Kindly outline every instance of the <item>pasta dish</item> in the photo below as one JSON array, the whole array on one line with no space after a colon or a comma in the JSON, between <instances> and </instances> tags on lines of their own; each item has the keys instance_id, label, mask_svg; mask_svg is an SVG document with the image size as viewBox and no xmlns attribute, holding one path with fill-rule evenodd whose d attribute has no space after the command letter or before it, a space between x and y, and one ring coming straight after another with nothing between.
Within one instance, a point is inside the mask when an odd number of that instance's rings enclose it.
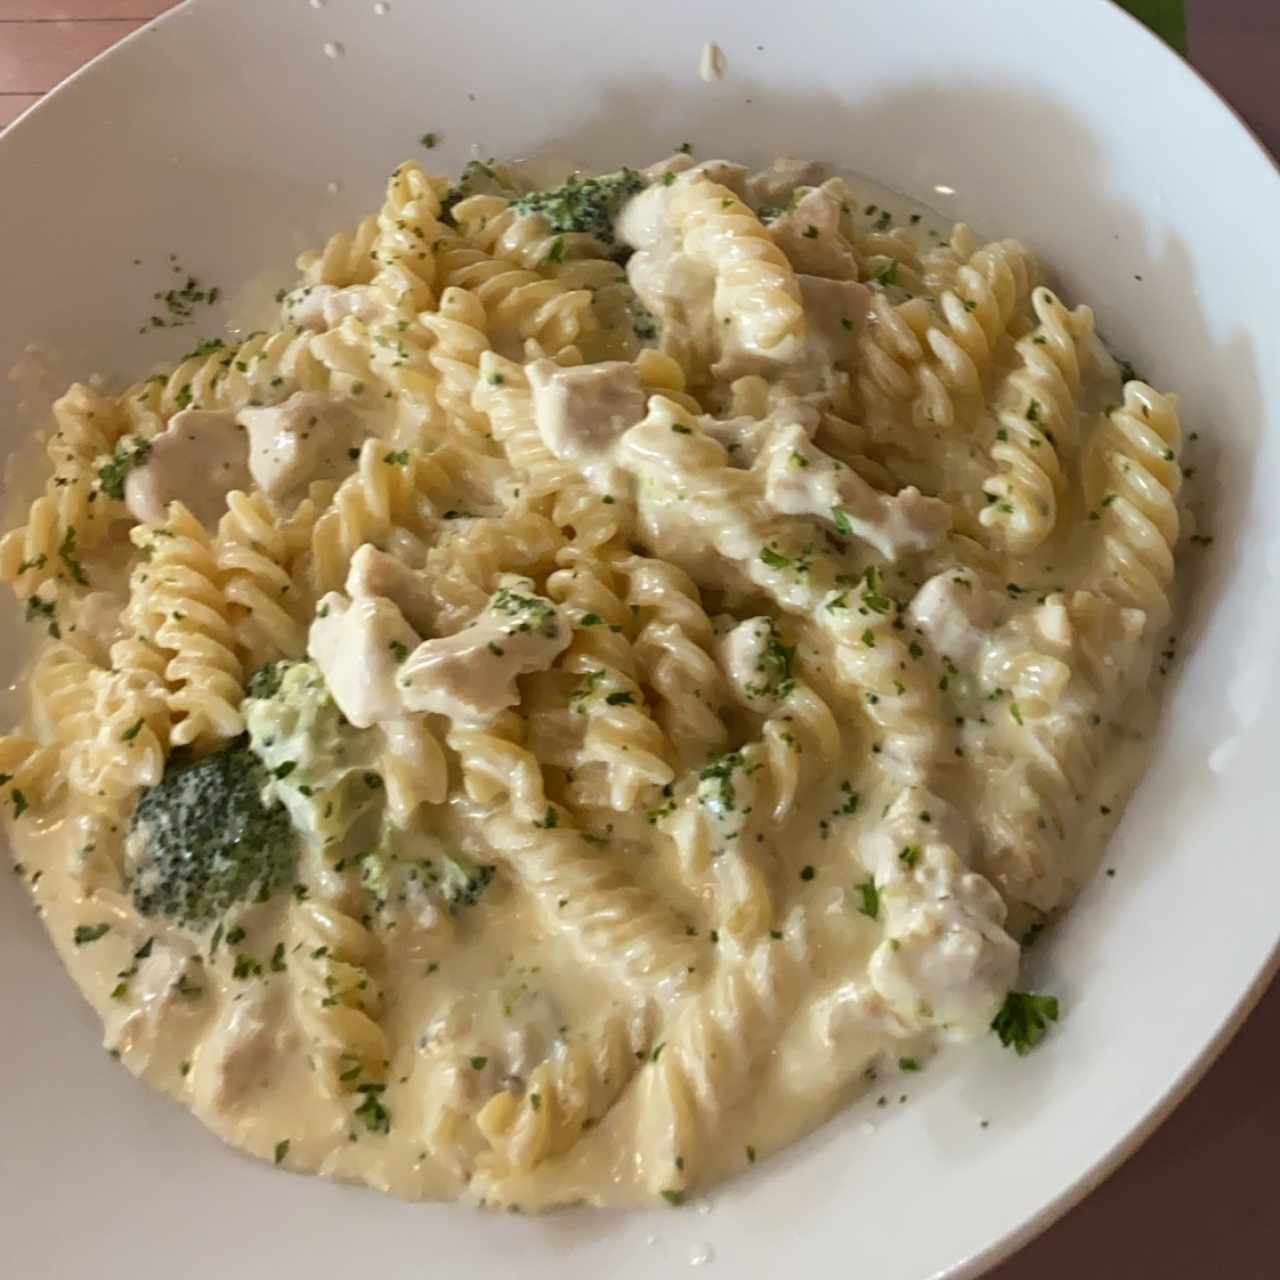
<instances>
[{"instance_id":1,"label":"pasta dish","mask_svg":"<svg viewBox=\"0 0 1280 1280\"><path fill-rule=\"evenodd\" d=\"M452 183L408 162L393 173L380 211L302 259L272 330L203 342L182 361L121 391L77 383L54 404L45 487L0 546L0 564L35 637L24 723L0 740L0 795L16 860L62 959L103 1022L109 1051L235 1146L281 1166L361 1181L407 1198L465 1198L505 1208L679 1201L796 1139L883 1077L922 1070L938 1045L992 1034L1025 1053L1060 1016L1056 1000L1019 980L1022 949L1082 886L1134 779L1119 763L1145 710L1170 616L1182 473L1177 401L1133 376L1098 341L1091 309L1060 300L1023 244L938 228L910 201L869 202L850 181L790 159L758 172L682 152L654 166L537 185L503 164L472 162Z\"/></svg>"}]
</instances>

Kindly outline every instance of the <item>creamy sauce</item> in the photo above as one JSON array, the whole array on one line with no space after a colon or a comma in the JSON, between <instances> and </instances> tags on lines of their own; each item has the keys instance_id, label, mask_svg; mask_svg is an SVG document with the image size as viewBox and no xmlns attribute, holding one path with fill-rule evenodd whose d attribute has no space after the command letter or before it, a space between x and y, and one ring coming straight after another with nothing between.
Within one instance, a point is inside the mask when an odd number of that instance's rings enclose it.
<instances>
[{"instance_id":1,"label":"creamy sauce","mask_svg":"<svg viewBox=\"0 0 1280 1280\"><path fill-rule=\"evenodd\" d=\"M529 272L526 246L557 241L496 197L465 240L437 220L438 192L412 166L396 171L371 260L342 238L308 260L307 282L285 300L285 332L208 378L200 368L69 420L49 451L59 467L101 467L73 449L77 430L155 440L120 487L66 539L47 498L0 548L3 576L67 627L33 669L30 739L0 739L14 856L64 963L103 1021L106 1045L132 1071L187 1105L218 1135L264 1159L417 1198L464 1198L523 1209L680 1199L792 1142L858 1094L924 1067L938 1045L984 1036L1017 983L1021 947L1068 905L1090 873L1144 762L1154 718L1178 520L1178 428L1173 402L1121 374L1092 334L1092 317L1035 288L1034 263L1013 241L984 246L903 198L787 160L762 173L680 155L656 166L613 226L634 251L624 274L602 268L609 242ZM242 740L297 837L296 862L273 889L185 927L141 910L153 832L128 816L173 744L208 752ZM197 426L231 450L244 502L184 453ZM245 683L264 657L289 659L274 689ZM653 329L630 331L637 298ZM424 326L416 299L440 304Z\"/></svg>"}]
</instances>

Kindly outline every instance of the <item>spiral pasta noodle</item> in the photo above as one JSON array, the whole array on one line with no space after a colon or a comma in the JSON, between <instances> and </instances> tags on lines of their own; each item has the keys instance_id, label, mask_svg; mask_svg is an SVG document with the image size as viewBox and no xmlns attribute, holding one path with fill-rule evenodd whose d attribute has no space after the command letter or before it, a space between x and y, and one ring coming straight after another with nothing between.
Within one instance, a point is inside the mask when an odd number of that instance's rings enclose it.
<instances>
[{"instance_id":1,"label":"spiral pasta noodle","mask_svg":"<svg viewBox=\"0 0 1280 1280\"><path fill-rule=\"evenodd\" d=\"M352 233L340 232L330 237L320 251L309 251L300 255L296 264L305 285L325 284L341 288L371 282L375 268L374 253L379 230L378 218L373 214L361 220Z\"/></svg>"},{"instance_id":2,"label":"spiral pasta noodle","mask_svg":"<svg viewBox=\"0 0 1280 1280\"><path fill-rule=\"evenodd\" d=\"M435 336L435 345L428 351L428 359L438 373L437 398L444 413L470 431L479 432L487 426L486 416L472 405L480 372L480 358L489 348L484 307L477 295L450 284L442 292L438 311L420 316L420 324Z\"/></svg>"},{"instance_id":3,"label":"spiral pasta noodle","mask_svg":"<svg viewBox=\"0 0 1280 1280\"><path fill-rule=\"evenodd\" d=\"M420 535L433 528L438 515L443 515L443 498L454 484L443 455L393 449L377 438L370 438L360 447L355 470L336 490L330 507L316 518L311 534L311 576L316 597L339 587L345 579L353 555L361 545L383 543L397 528Z\"/></svg>"},{"instance_id":4,"label":"spiral pasta noodle","mask_svg":"<svg viewBox=\"0 0 1280 1280\"><path fill-rule=\"evenodd\" d=\"M471 292L484 307L491 339L499 349L518 353L526 340L533 340L552 358L592 328L591 295L587 289L570 287L522 264L519 254L514 260L503 254L496 241L497 221L491 228L478 230L470 241L446 242L437 256L441 282ZM454 214L466 227L469 209L474 215L473 201L490 201L492 197L475 197L456 206Z\"/></svg>"},{"instance_id":5,"label":"spiral pasta noodle","mask_svg":"<svg viewBox=\"0 0 1280 1280\"><path fill-rule=\"evenodd\" d=\"M520 1094L507 1090L493 1096L477 1114L476 1122L503 1170L529 1171L546 1159L570 1150L596 1119L610 1109L639 1068L642 1051L622 1017L609 1016L599 1031L578 1042L566 1043L554 1057L536 1066Z\"/></svg>"},{"instance_id":6,"label":"spiral pasta noodle","mask_svg":"<svg viewBox=\"0 0 1280 1280\"><path fill-rule=\"evenodd\" d=\"M238 652L247 670L281 658L299 658L305 650L306 637L305 620L310 616L311 604L291 576L288 567L309 538L315 512L304 502L287 522L277 518L261 495L228 494L228 511L219 524L216 548L217 566L224 576L224 589Z\"/></svg>"},{"instance_id":7,"label":"spiral pasta noodle","mask_svg":"<svg viewBox=\"0 0 1280 1280\"><path fill-rule=\"evenodd\" d=\"M317 1069L329 1093L352 1093L362 1084L383 1082L390 1060L390 1043L378 1020L382 995L369 969L377 948L368 930L333 902L311 898L290 906L290 932L295 944L291 949L296 972L297 1000L302 1022L309 1035Z\"/></svg>"},{"instance_id":8,"label":"spiral pasta noodle","mask_svg":"<svg viewBox=\"0 0 1280 1280\"><path fill-rule=\"evenodd\" d=\"M59 767L59 752L55 746L41 744L22 734L0 735L0 793L15 813L30 806L41 807L47 805L57 792L63 780Z\"/></svg>"},{"instance_id":9,"label":"spiral pasta noodle","mask_svg":"<svg viewBox=\"0 0 1280 1280\"><path fill-rule=\"evenodd\" d=\"M743 350L779 361L790 358L806 327L796 279L784 254L776 247L756 215L728 188L706 179L676 187L667 216L680 235L686 253L715 272L714 310L718 328L725 328Z\"/></svg>"},{"instance_id":10,"label":"spiral pasta noodle","mask_svg":"<svg viewBox=\"0 0 1280 1280\"><path fill-rule=\"evenodd\" d=\"M668 760L670 749L661 730L649 715L638 679L637 664L624 626L628 616L621 600L607 588L603 579L604 566L579 561L573 568L559 571L548 578L547 589L550 597L569 607L577 622L573 642L559 660L559 668L582 677L582 684L570 697L577 715L586 721L581 753L582 766L600 768L609 782L605 802L614 810L629 811L648 789L663 787L675 776Z\"/></svg>"},{"instance_id":11,"label":"spiral pasta noodle","mask_svg":"<svg viewBox=\"0 0 1280 1280\"><path fill-rule=\"evenodd\" d=\"M640 1085L644 1092L646 1119L640 1156L644 1181L655 1192L681 1193L698 1181L700 1159L710 1146L714 1132L749 1087L754 1070L779 1033L789 997L797 979L803 944L800 937L767 938L727 963L703 992L691 998L677 1019L662 1050L645 1069Z\"/></svg>"},{"instance_id":12,"label":"spiral pasta noodle","mask_svg":"<svg viewBox=\"0 0 1280 1280\"><path fill-rule=\"evenodd\" d=\"M721 673L712 653L713 630L693 582L679 567L637 555L621 563L628 580L627 603L638 612L641 624L634 642L635 657L645 681L658 698L657 714L666 738L685 763L703 759L723 747L727 735L720 709L725 694Z\"/></svg>"},{"instance_id":13,"label":"spiral pasta noodle","mask_svg":"<svg viewBox=\"0 0 1280 1280\"><path fill-rule=\"evenodd\" d=\"M128 619L136 633L170 655L164 674L170 686L168 705L174 719L170 740L175 746L233 738L244 729L239 707L243 694L244 667L236 654L228 601L212 538L179 502L172 505L166 526L158 530L135 529L135 545L151 548L150 559L135 569L131 580Z\"/></svg>"},{"instance_id":14,"label":"spiral pasta noodle","mask_svg":"<svg viewBox=\"0 0 1280 1280\"><path fill-rule=\"evenodd\" d=\"M1102 551L1100 585L1107 594L1147 610L1153 627L1161 627L1172 612L1167 593L1174 573L1173 550L1181 527L1177 502L1182 480L1180 465L1182 434L1175 397L1160 394L1143 382L1130 382L1125 389L1123 406L1112 411L1091 442L1087 465L1090 499L1100 516Z\"/></svg>"},{"instance_id":15,"label":"spiral pasta noodle","mask_svg":"<svg viewBox=\"0 0 1280 1280\"><path fill-rule=\"evenodd\" d=\"M598 963L614 970L632 985L657 995L669 995L686 987L697 950L675 915L629 877L616 860L596 853L583 841L580 833L548 821L546 810L539 821L528 821L502 811L489 822L490 838L516 878L538 902L546 919L567 932L572 943Z\"/></svg>"},{"instance_id":16,"label":"spiral pasta noodle","mask_svg":"<svg viewBox=\"0 0 1280 1280\"><path fill-rule=\"evenodd\" d=\"M1081 346L1092 334L1093 320L1088 307L1069 312L1049 289L1037 288L1031 300L1040 323L1036 330L1016 343L1020 365L1009 374L997 395L997 434L990 454L1001 470L983 485L989 502L980 514L981 524L1003 539L1012 555L1027 555L1043 542L1052 529L1057 516L1057 498L1065 483L1060 455L1070 457L1075 447L1075 396L1081 377Z\"/></svg>"}]
</instances>

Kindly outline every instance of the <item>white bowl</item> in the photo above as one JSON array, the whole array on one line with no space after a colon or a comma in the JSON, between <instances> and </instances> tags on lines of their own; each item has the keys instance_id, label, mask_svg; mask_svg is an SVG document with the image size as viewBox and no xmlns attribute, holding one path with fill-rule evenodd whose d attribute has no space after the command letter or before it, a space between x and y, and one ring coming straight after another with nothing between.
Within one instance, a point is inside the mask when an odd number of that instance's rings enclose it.
<instances>
[{"instance_id":1,"label":"white bowl","mask_svg":"<svg viewBox=\"0 0 1280 1280\"><path fill-rule=\"evenodd\" d=\"M90 1273L169 1278L407 1275L651 1276L714 1251L718 1273L739 1278L843 1272L886 1280L972 1275L1039 1229L1100 1179L1172 1105L1219 1049L1267 976L1280 928L1280 860L1274 856L1280 505L1280 368L1273 298L1280 279L1280 181L1246 130L1185 65L1110 3L1077 1L1068 24L1052 7L1010 0L961 5L935 0L804 0L554 6L395 1L380 15L371 0L194 0L81 73L0 140L0 361L7 367L32 339L60 354L65 376L120 376L191 345L192 331L138 335L174 250L206 283L274 290L294 254L377 202L383 177L431 129L443 139L428 161L456 169L476 144L485 156L556 150L591 166L656 158L687 138L705 153L763 161L777 151L816 156L872 174L994 234L1017 233L1044 255L1067 295L1094 303L1105 338L1156 383L1182 392L1185 424L1201 433L1196 476L1214 546L1187 556L1194 586L1155 760L1104 862L1117 872L1092 884L1066 922L1032 952L1035 983L1061 993L1066 1017L1044 1048L1022 1061L990 1044L945 1055L912 1085L910 1104L852 1112L698 1206L627 1216L566 1213L543 1220L485 1217L458 1207L408 1206L362 1191L276 1173L220 1147L188 1115L136 1083L98 1048L97 1025L60 969L16 882L0 894L0 1196L5 1206L4 1272L25 1279ZM728 76L708 85L696 73L706 40L725 50ZM20 437L12 387L0 393L7 448Z\"/></svg>"}]
</instances>

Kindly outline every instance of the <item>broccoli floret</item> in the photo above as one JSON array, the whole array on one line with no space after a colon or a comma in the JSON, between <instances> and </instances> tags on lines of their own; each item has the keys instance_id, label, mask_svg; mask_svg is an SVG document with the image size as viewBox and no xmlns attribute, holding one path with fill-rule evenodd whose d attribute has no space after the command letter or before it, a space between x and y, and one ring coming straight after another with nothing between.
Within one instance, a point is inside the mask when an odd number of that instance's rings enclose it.
<instances>
[{"instance_id":1,"label":"broccoli floret","mask_svg":"<svg viewBox=\"0 0 1280 1280\"><path fill-rule=\"evenodd\" d=\"M615 238L614 225L624 202L645 187L644 178L635 170L623 168L615 172L595 177L571 176L563 186L549 190L528 193L514 202L514 206L520 213L541 215L557 233L587 233L606 245L613 245Z\"/></svg>"},{"instance_id":2,"label":"broccoli floret","mask_svg":"<svg viewBox=\"0 0 1280 1280\"><path fill-rule=\"evenodd\" d=\"M493 881L495 869L492 865L475 863L460 853L443 858L443 875L441 879L441 891L451 911L474 905L482 892Z\"/></svg>"},{"instance_id":3,"label":"broccoli floret","mask_svg":"<svg viewBox=\"0 0 1280 1280\"><path fill-rule=\"evenodd\" d=\"M454 206L464 199L481 194L499 195L507 198L519 195L519 189L510 176L491 158L487 163L474 160L465 165L458 179L450 188L442 204L442 218L447 223L453 225L452 212Z\"/></svg>"},{"instance_id":4,"label":"broccoli floret","mask_svg":"<svg viewBox=\"0 0 1280 1280\"><path fill-rule=\"evenodd\" d=\"M379 772L379 734L351 727L331 697L320 669L311 661L282 661L257 672L242 708L252 751L261 761L270 779L269 795L283 802L297 830L309 839L330 847L351 836L358 822L361 835L379 816L383 806L383 781Z\"/></svg>"},{"instance_id":5,"label":"broccoli floret","mask_svg":"<svg viewBox=\"0 0 1280 1280\"><path fill-rule=\"evenodd\" d=\"M98 471L99 488L109 496L117 500L123 500L126 477L132 469L145 463L152 448L150 441L134 441L127 437L121 440L111 458Z\"/></svg>"},{"instance_id":6,"label":"broccoli floret","mask_svg":"<svg viewBox=\"0 0 1280 1280\"><path fill-rule=\"evenodd\" d=\"M137 909L145 916L162 915L183 924L202 926L220 917L237 901L264 901L291 883L296 857L294 834L284 807L264 802L262 793L268 778L257 758L241 741L192 763L171 763L159 783L143 791L130 821L126 860L127 883Z\"/></svg>"}]
</instances>

